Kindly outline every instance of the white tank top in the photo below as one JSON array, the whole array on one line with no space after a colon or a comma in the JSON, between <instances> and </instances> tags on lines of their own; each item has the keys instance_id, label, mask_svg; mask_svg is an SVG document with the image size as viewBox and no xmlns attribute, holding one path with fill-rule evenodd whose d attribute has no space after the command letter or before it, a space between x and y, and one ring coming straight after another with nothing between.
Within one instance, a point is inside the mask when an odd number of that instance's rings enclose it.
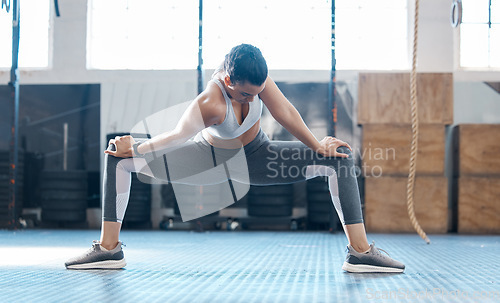
<instances>
[{"instance_id":1,"label":"white tank top","mask_svg":"<svg viewBox=\"0 0 500 303\"><path fill-rule=\"evenodd\" d=\"M263 106L262 105L262 100L256 96L259 99L249 102L249 110L248 114L243 121L241 125L239 125L234 112L231 100L229 98L223 86L218 79L211 80L218 85L221 90L227 105L226 111L226 115L224 120L221 124L217 125L213 125L206 128L209 133L214 136L223 139L233 139L241 135L248 130L261 118Z\"/></svg>"}]
</instances>

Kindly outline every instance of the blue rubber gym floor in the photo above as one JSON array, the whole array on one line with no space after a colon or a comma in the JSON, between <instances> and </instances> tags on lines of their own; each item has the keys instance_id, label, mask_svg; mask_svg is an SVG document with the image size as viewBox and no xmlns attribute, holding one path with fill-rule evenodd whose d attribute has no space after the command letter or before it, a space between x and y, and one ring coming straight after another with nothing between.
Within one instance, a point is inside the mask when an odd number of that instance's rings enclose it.
<instances>
[{"instance_id":1,"label":"blue rubber gym floor","mask_svg":"<svg viewBox=\"0 0 500 303\"><path fill-rule=\"evenodd\" d=\"M323 232L237 231L230 232L218 231L197 233L188 231L122 231L121 240L127 245L124 250L128 264L125 270L88 270L84 271L66 270L63 264L66 259L86 251L99 236L98 230L39 230L0 231L0 302L246 302L355 302L384 301L413 302L417 301L436 302L500 302L500 236L429 235L432 242L429 246L415 234L368 234L368 239L389 252L392 257L406 264L406 271L402 274L353 274L342 271L341 266L344 260L347 241L343 233L332 234Z\"/></svg>"}]
</instances>

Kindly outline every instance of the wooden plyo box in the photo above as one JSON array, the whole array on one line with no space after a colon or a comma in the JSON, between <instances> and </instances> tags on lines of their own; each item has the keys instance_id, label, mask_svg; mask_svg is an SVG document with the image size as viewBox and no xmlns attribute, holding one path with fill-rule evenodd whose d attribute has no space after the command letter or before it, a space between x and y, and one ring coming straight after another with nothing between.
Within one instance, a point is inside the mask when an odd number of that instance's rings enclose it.
<instances>
[{"instance_id":1,"label":"wooden plyo box","mask_svg":"<svg viewBox=\"0 0 500 303\"><path fill-rule=\"evenodd\" d=\"M500 178L490 177L460 177L458 180L458 233L500 233Z\"/></svg>"},{"instance_id":2,"label":"wooden plyo box","mask_svg":"<svg viewBox=\"0 0 500 303\"><path fill-rule=\"evenodd\" d=\"M411 125L399 124L369 124L363 125L362 146L361 156L362 162L362 172L365 177L376 176L381 172L381 176L407 176L409 172L409 162L410 158L412 134ZM435 175L444 176L445 140L445 126L436 124L432 125L426 124L419 126L419 135L417 155L417 174L422 175Z\"/></svg>"},{"instance_id":3,"label":"wooden plyo box","mask_svg":"<svg viewBox=\"0 0 500 303\"><path fill-rule=\"evenodd\" d=\"M360 73L359 80L358 124L387 124L398 123L411 124L410 105L410 73ZM417 91L419 118L419 122L423 124L440 124L447 125L453 123L453 75L450 73L420 73L417 77Z\"/></svg>"},{"instance_id":4,"label":"wooden plyo box","mask_svg":"<svg viewBox=\"0 0 500 303\"><path fill-rule=\"evenodd\" d=\"M458 170L455 176L489 176L500 177L500 124L460 124L455 132L455 152L458 163L454 163Z\"/></svg>"},{"instance_id":5,"label":"wooden plyo box","mask_svg":"<svg viewBox=\"0 0 500 303\"><path fill-rule=\"evenodd\" d=\"M409 218L407 210L406 193L407 178L403 177L382 177L378 178L365 178L365 224L368 232L414 232L414 229ZM448 181L446 177L424 176L417 176L416 181L414 195L414 203L415 215L424 231L428 233L446 233L448 230L449 214L448 209Z\"/></svg>"}]
</instances>

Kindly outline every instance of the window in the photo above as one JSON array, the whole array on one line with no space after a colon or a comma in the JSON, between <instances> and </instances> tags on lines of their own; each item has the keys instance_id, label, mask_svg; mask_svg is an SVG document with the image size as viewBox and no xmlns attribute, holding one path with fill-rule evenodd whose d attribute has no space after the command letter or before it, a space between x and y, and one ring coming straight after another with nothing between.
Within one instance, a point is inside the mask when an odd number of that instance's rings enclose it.
<instances>
[{"instance_id":1,"label":"window","mask_svg":"<svg viewBox=\"0 0 500 303\"><path fill-rule=\"evenodd\" d=\"M500 68L500 0L462 0L463 13L462 22L460 29L460 65L463 67L486 68Z\"/></svg>"},{"instance_id":2,"label":"window","mask_svg":"<svg viewBox=\"0 0 500 303\"><path fill-rule=\"evenodd\" d=\"M89 0L89 22L87 56L88 67L94 69L196 69L198 62L198 0Z\"/></svg>"},{"instance_id":3,"label":"window","mask_svg":"<svg viewBox=\"0 0 500 303\"><path fill-rule=\"evenodd\" d=\"M331 0L255 0L251 1L237 0L204 0L203 13L203 50L204 68L209 69L217 68L231 48L241 43L250 43L260 48L268 63L270 69L330 70L331 64ZM195 69L197 65L198 41L198 0L89 0L88 67L98 69ZM336 0L336 56L338 69L409 69L407 0Z\"/></svg>"},{"instance_id":4,"label":"window","mask_svg":"<svg viewBox=\"0 0 500 303\"><path fill-rule=\"evenodd\" d=\"M249 43L259 48L266 59L269 69L282 69L329 70L331 66L331 1L323 0L294 1L288 0L255 0L251 1L233 0L212 0L204 2L203 42L204 68L213 69L219 66L231 48L242 43Z\"/></svg>"},{"instance_id":5,"label":"window","mask_svg":"<svg viewBox=\"0 0 500 303\"><path fill-rule=\"evenodd\" d=\"M19 57L19 68L47 68L49 55L49 36L50 4L49 0L22 0L20 3L20 34ZM9 14L4 9L0 11L0 41L2 41L0 49L0 68L7 69L11 67L12 63L12 24L13 2Z\"/></svg>"},{"instance_id":6,"label":"window","mask_svg":"<svg viewBox=\"0 0 500 303\"><path fill-rule=\"evenodd\" d=\"M336 0L336 49L337 69L370 70L403 70L409 68L408 27L408 12L407 1L401 0Z\"/></svg>"}]
</instances>

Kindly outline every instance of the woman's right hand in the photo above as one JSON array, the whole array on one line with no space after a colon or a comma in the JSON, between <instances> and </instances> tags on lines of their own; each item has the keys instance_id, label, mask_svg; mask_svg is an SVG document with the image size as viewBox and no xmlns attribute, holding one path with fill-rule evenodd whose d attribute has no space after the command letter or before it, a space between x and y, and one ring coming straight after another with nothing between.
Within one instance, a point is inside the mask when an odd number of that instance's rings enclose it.
<instances>
[{"instance_id":1,"label":"woman's right hand","mask_svg":"<svg viewBox=\"0 0 500 303\"><path fill-rule=\"evenodd\" d=\"M113 143L115 146L115 151L113 151L108 149L103 152L105 153L114 156L114 157L127 158L133 157L133 150L132 146L135 142L134 138L132 136L128 135L126 136L116 136L115 139L110 139L108 146Z\"/></svg>"}]
</instances>

